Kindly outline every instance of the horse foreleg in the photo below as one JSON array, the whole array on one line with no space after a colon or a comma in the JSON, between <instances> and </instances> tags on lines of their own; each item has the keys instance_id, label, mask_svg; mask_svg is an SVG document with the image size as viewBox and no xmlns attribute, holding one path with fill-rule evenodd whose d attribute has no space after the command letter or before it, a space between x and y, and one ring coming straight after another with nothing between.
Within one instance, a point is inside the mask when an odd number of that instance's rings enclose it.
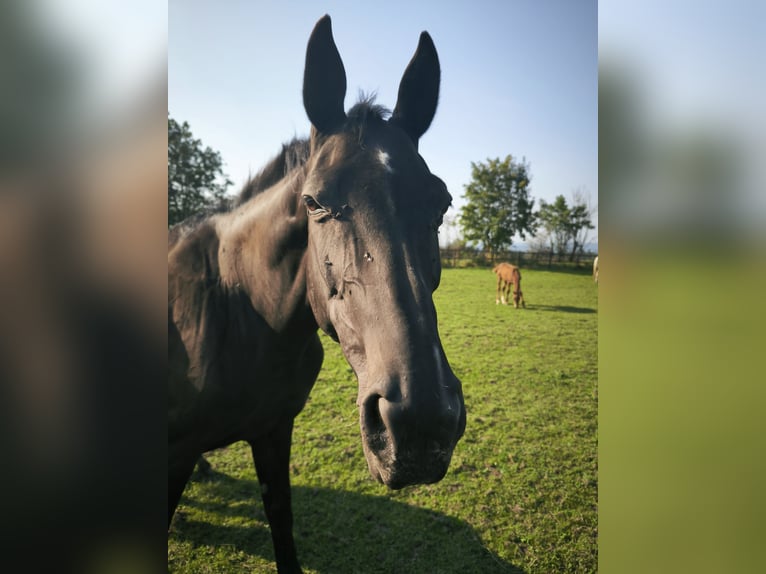
<instances>
[{"instance_id":1,"label":"horse foreleg","mask_svg":"<svg viewBox=\"0 0 766 574\"><path fill-rule=\"evenodd\" d=\"M499 275L498 278L496 294L496 304L500 304L501 295L501 291L503 283L502 279Z\"/></svg>"},{"instance_id":2,"label":"horse foreleg","mask_svg":"<svg viewBox=\"0 0 766 574\"><path fill-rule=\"evenodd\" d=\"M270 525L277 567L279 574L298 574L302 573L298 560L292 530L293 522L289 474L289 465L293 419L279 424L271 433L248 441L251 446L254 461L261 488L261 494L267 518Z\"/></svg>"},{"instance_id":3,"label":"horse foreleg","mask_svg":"<svg viewBox=\"0 0 766 574\"><path fill-rule=\"evenodd\" d=\"M168 465L168 511L167 526L170 527L170 524L187 482L196 464L196 458L192 458L181 461L174 461Z\"/></svg>"}]
</instances>

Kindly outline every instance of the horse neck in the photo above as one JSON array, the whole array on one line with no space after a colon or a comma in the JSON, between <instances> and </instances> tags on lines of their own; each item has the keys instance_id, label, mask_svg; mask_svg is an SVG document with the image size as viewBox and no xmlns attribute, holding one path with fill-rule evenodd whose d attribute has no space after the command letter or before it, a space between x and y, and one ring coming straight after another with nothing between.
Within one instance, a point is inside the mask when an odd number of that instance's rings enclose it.
<instances>
[{"instance_id":1,"label":"horse neck","mask_svg":"<svg viewBox=\"0 0 766 574\"><path fill-rule=\"evenodd\" d=\"M301 181L301 174L294 174L218 218L216 226L220 240L219 253L222 285L227 289L246 293L255 309L277 333L299 326L315 332L316 328L307 300L304 262L307 238L307 216L305 210L300 209L297 194Z\"/></svg>"}]
</instances>

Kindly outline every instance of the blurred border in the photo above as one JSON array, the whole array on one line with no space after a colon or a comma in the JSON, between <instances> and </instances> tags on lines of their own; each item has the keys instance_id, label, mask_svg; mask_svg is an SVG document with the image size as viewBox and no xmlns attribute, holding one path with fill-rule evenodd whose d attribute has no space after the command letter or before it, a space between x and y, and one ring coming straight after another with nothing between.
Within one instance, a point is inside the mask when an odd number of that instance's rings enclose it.
<instances>
[{"instance_id":1,"label":"blurred border","mask_svg":"<svg viewBox=\"0 0 766 574\"><path fill-rule=\"evenodd\" d=\"M763 568L760 520L764 513L764 407L766 403L762 357L766 342L766 302L766 200L764 183L766 75L766 11L763 2L600 2L599 7L599 187L600 191L599 454L599 571L606 572L760 572Z\"/></svg>"},{"instance_id":2,"label":"blurred border","mask_svg":"<svg viewBox=\"0 0 766 574\"><path fill-rule=\"evenodd\" d=\"M162 321L167 279L163 247L166 240L167 10L162 4L46 1L7 1L0 4L0 280L0 465L0 570L7 572L145 572L166 570L166 431L165 414L166 332Z\"/></svg>"}]
</instances>

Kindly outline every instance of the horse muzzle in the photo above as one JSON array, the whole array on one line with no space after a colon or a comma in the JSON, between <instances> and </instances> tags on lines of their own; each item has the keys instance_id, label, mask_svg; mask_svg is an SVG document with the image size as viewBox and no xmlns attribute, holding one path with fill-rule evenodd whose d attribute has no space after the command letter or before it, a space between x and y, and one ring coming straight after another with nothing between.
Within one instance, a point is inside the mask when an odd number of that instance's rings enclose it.
<instances>
[{"instance_id":1,"label":"horse muzzle","mask_svg":"<svg viewBox=\"0 0 766 574\"><path fill-rule=\"evenodd\" d=\"M399 489L409 485L434 483L442 479L447 472L455 446L464 432L466 420L464 403L459 381L455 378L455 385L441 386L441 392L435 392L429 401L414 401L408 398L386 398L380 394L371 393L362 402L360 422L364 450L370 473L377 480L392 489Z\"/></svg>"}]
</instances>

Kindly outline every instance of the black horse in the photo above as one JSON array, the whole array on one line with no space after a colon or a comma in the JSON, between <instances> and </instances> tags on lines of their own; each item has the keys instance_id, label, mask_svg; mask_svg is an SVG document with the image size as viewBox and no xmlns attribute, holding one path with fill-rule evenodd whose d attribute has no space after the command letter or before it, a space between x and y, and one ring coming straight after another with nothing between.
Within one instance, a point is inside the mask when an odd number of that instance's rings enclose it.
<instances>
[{"instance_id":1,"label":"black horse","mask_svg":"<svg viewBox=\"0 0 766 574\"><path fill-rule=\"evenodd\" d=\"M438 57L429 34L422 32L417 50L401 79L396 107L392 113L365 100L345 113L346 72L332 37L330 17L324 16L316 25L308 42L303 85L304 107L313 127L308 141L292 141L242 192L229 208L179 225L169 232L169 513L171 519L196 460L205 451L245 439L251 446L280 572L301 572L293 542L289 476L290 445L294 417L302 410L322 364L323 352L317 332L319 327L337 341L358 379L361 436L370 474L391 488L439 481L447 471L455 445L464 432L466 417L461 385L448 364L438 334L432 294L439 284L441 269L436 231L452 199L443 182L431 173L418 151L418 140L428 128L436 111L440 78Z\"/></svg>"}]
</instances>

